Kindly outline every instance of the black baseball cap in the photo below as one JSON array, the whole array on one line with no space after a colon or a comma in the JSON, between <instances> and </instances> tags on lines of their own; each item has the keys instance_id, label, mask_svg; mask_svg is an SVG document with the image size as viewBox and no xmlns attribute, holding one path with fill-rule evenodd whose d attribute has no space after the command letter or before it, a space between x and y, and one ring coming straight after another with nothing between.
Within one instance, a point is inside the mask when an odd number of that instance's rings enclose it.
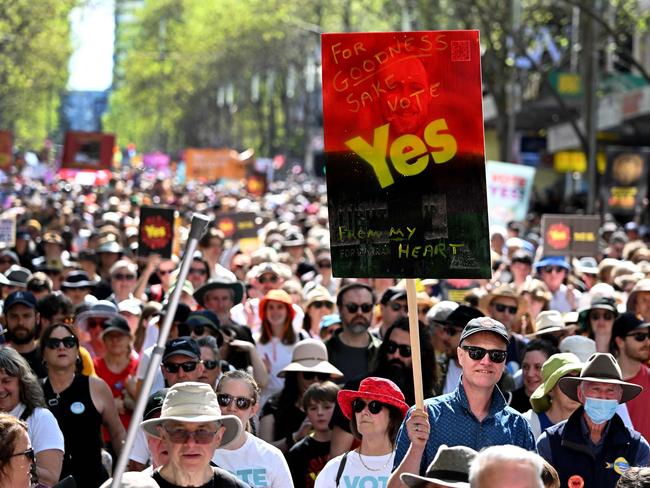
<instances>
[{"instance_id":1,"label":"black baseball cap","mask_svg":"<svg viewBox=\"0 0 650 488\"><path fill-rule=\"evenodd\" d=\"M459 343L462 344L463 341L472 335L481 332L490 332L500 337L507 344L509 344L509 336L506 327L500 322L489 317L483 316L484 317L475 318L469 321L463 330L461 336Z\"/></svg>"},{"instance_id":2,"label":"black baseball cap","mask_svg":"<svg viewBox=\"0 0 650 488\"><path fill-rule=\"evenodd\" d=\"M119 332L125 335L130 335L131 333L127 320L123 316L119 315L115 315L110 318L103 323L101 337L110 332Z\"/></svg>"},{"instance_id":3,"label":"black baseball cap","mask_svg":"<svg viewBox=\"0 0 650 488\"><path fill-rule=\"evenodd\" d=\"M161 411L163 403L169 388L163 388L150 395L147 401L144 412L143 416L143 420L148 420L155 417L158 417Z\"/></svg>"},{"instance_id":4,"label":"black baseball cap","mask_svg":"<svg viewBox=\"0 0 650 488\"><path fill-rule=\"evenodd\" d=\"M21 304L33 309L37 310L37 301L35 297L32 292L26 291L15 291L8 295L4 302L4 310L7 311L13 306L17 304Z\"/></svg>"},{"instance_id":5,"label":"black baseball cap","mask_svg":"<svg viewBox=\"0 0 650 488\"><path fill-rule=\"evenodd\" d=\"M460 305L451 312L448 316L446 320L442 321L445 325L450 325L458 327L464 327L473 319L485 316L484 315L483 312L476 308L464 305Z\"/></svg>"},{"instance_id":6,"label":"black baseball cap","mask_svg":"<svg viewBox=\"0 0 650 488\"><path fill-rule=\"evenodd\" d=\"M629 313L624 313L617 317L613 324L612 333L612 337L626 337L632 330L650 327L650 323L645 321L635 314L627 312Z\"/></svg>"},{"instance_id":7,"label":"black baseball cap","mask_svg":"<svg viewBox=\"0 0 650 488\"><path fill-rule=\"evenodd\" d=\"M162 360L163 363L170 357L176 355L184 355L198 361L200 360L200 349L197 342L192 337L183 336L168 341L166 344Z\"/></svg>"}]
</instances>

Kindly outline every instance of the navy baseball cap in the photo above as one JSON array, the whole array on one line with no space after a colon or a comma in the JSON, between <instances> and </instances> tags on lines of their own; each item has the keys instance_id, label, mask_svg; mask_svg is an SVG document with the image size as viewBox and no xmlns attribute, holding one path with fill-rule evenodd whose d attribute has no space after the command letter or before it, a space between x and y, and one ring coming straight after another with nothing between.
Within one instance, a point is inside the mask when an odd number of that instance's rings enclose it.
<instances>
[{"instance_id":1,"label":"navy baseball cap","mask_svg":"<svg viewBox=\"0 0 650 488\"><path fill-rule=\"evenodd\" d=\"M107 320L103 325L103 329L101 335L103 339L104 335L110 332L119 332L125 335L131 335L131 331L128 324L127 320L123 316L119 315L115 315Z\"/></svg>"},{"instance_id":2,"label":"navy baseball cap","mask_svg":"<svg viewBox=\"0 0 650 488\"><path fill-rule=\"evenodd\" d=\"M469 321L463 330L461 336L459 344L462 344L464 340L474 334L481 332L490 332L500 337L507 344L509 344L509 336L506 327L500 322L489 317L478 317L480 318L475 318Z\"/></svg>"},{"instance_id":3,"label":"navy baseball cap","mask_svg":"<svg viewBox=\"0 0 650 488\"><path fill-rule=\"evenodd\" d=\"M162 360L163 363L170 357L176 355L183 355L191 358L200 361L200 349L197 342L191 337L184 336L168 341L166 344Z\"/></svg>"},{"instance_id":4,"label":"navy baseball cap","mask_svg":"<svg viewBox=\"0 0 650 488\"><path fill-rule=\"evenodd\" d=\"M642 319L637 315L628 312L622 314L614 321L612 331L612 337L625 337L631 332L636 329L646 328L650 327L650 323Z\"/></svg>"},{"instance_id":5,"label":"navy baseball cap","mask_svg":"<svg viewBox=\"0 0 650 488\"><path fill-rule=\"evenodd\" d=\"M15 291L8 295L4 302L4 309L5 311L9 309L13 306L17 304L21 304L33 309L37 309L37 301L35 297L32 292L26 291Z\"/></svg>"}]
</instances>

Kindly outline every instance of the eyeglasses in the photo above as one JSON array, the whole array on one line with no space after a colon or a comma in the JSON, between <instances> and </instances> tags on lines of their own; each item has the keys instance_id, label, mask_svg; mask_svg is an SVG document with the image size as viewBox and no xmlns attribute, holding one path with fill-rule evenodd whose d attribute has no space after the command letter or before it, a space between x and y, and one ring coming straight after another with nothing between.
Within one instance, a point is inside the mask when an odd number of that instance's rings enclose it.
<instances>
[{"instance_id":1,"label":"eyeglasses","mask_svg":"<svg viewBox=\"0 0 650 488\"><path fill-rule=\"evenodd\" d=\"M319 309L324 307L330 309L334 308L333 307L333 303L328 301L313 301L310 306L312 306L315 308Z\"/></svg>"},{"instance_id":2,"label":"eyeglasses","mask_svg":"<svg viewBox=\"0 0 650 488\"><path fill-rule=\"evenodd\" d=\"M344 306L347 310L348 312L353 314L358 312L359 308L360 308L363 313L370 313L373 307L373 304L369 303L358 304L354 303L347 303L349 304L344 304Z\"/></svg>"},{"instance_id":3,"label":"eyeglasses","mask_svg":"<svg viewBox=\"0 0 650 488\"><path fill-rule=\"evenodd\" d=\"M219 366L219 361L215 360L204 360L202 361L205 368L209 370L213 370Z\"/></svg>"},{"instance_id":4,"label":"eyeglasses","mask_svg":"<svg viewBox=\"0 0 650 488\"><path fill-rule=\"evenodd\" d=\"M542 269L542 271L549 274L553 272L559 273L566 270L566 269L560 266L544 266Z\"/></svg>"},{"instance_id":5,"label":"eyeglasses","mask_svg":"<svg viewBox=\"0 0 650 488\"><path fill-rule=\"evenodd\" d=\"M113 274L113 279L120 281L133 280L137 277L136 276L132 274L126 274L118 273L114 275Z\"/></svg>"},{"instance_id":6,"label":"eyeglasses","mask_svg":"<svg viewBox=\"0 0 650 488\"><path fill-rule=\"evenodd\" d=\"M33 448L30 448L24 451L15 453L10 456L11 457L25 456L26 457L33 463L35 460L35 454Z\"/></svg>"},{"instance_id":7,"label":"eyeglasses","mask_svg":"<svg viewBox=\"0 0 650 488\"><path fill-rule=\"evenodd\" d=\"M78 345L78 341L76 337L72 336L69 336L61 339L57 338L48 338L45 344L47 348L54 349L58 349L62 344L66 349L70 349Z\"/></svg>"},{"instance_id":8,"label":"eyeglasses","mask_svg":"<svg viewBox=\"0 0 650 488\"><path fill-rule=\"evenodd\" d=\"M461 332L462 329L450 325L443 327L443 330L447 335L452 336L453 336Z\"/></svg>"},{"instance_id":9,"label":"eyeglasses","mask_svg":"<svg viewBox=\"0 0 650 488\"><path fill-rule=\"evenodd\" d=\"M317 379L322 382L327 380L330 379L330 374L325 373L309 372L301 372L302 375L305 380L312 380L316 378Z\"/></svg>"},{"instance_id":10,"label":"eyeglasses","mask_svg":"<svg viewBox=\"0 0 650 488\"><path fill-rule=\"evenodd\" d=\"M278 281L278 277L276 275L272 275L268 277L262 276L258 278L258 282L261 284L268 283L266 282L275 283Z\"/></svg>"},{"instance_id":11,"label":"eyeglasses","mask_svg":"<svg viewBox=\"0 0 650 488\"><path fill-rule=\"evenodd\" d=\"M507 356L507 351L501 350L488 350L484 348L475 346L462 346L462 349L466 351L472 360L479 361L483 359L487 353L491 362L496 363L501 363L505 361Z\"/></svg>"},{"instance_id":12,"label":"eyeglasses","mask_svg":"<svg viewBox=\"0 0 650 488\"><path fill-rule=\"evenodd\" d=\"M331 268L332 264L331 261L319 261L318 263L317 261L317 266L321 268Z\"/></svg>"},{"instance_id":13,"label":"eyeglasses","mask_svg":"<svg viewBox=\"0 0 650 488\"><path fill-rule=\"evenodd\" d=\"M643 342L649 338L650 338L650 333L648 332L637 332L635 333L631 333L626 335L626 337L632 337L638 342Z\"/></svg>"},{"instance_id":14,"label":"eyeglasses","mask_svg":"<svg viewBox=\"0 0 650 488\"><path fill-rule=\"evenodd\" d=\"M358 398L353 400L352 404L352 408L355 413L359 413L363 411L366 406L367 406L370 413L374 415L378 414L384 407L385 405L378 401L374 400L367 403L363 400Z\"/></svg>"},{"instance_id":15,"label":"eyeglasses","mask_svg":"<svg viewBox=\"0 0 650 488\"><path fill-rule=\"evenodd\" d=\"M198 365L198 361L189 361L182 363L163 363L163 366L167 372L173 374L178 373L181 368L182 368L184 372L191 372L195 370Z\"/></svg>"},{"instance_id":16,"label":"eyeglasses","mask_svg":"<svg viewBox=\"0 0 650 488\"><path fill-rule=\"evenodd\" d=\"M203 268L190 268L188 273L191 274L197 274L203 276L207 275L207 270L206 270Z\"/></svg>"},{"instance_id":17,"label":"eyeglasses","mask_svg":"<svg viewBox=\"0 0 650 488\"><path fill-rule=\"evenodd\" d=\"M186 444L192 436L197 444L209 444L214 438L218 431L211 431L204 429L198 429L194 431L189 431L182 428L178 428L170 430L166 427L163 428L167 433L170 441L175 444Z\"/></svg>"},{"instance_id":18,"label":"eyeglasses","mask_svg":"<svg viewBox=\"0 0 650 488\"><path fill-rule=\"evenodd\" d=\"M87 327L89 328L102 327L106 319L93 319L89 318L88 320L87 318Z\"/></svg>"},{"instance_id":19,"label":"eyeglasses","mask_svg":"<svg viewBox=\"0 0 650 488\"><path fill-rule=\"evenodd\" d=\"M404 344L399 344L391 340L387 341L387 350L388 354L394 354L397 350L401 356L406 358L411 357L412 353L411 346Z\"/></svg>"},{"instance_id":20,"label":"eyeglasses","mask_svg":"<svg viewBox=\"0 0 650 488\"><path fill-rule=\"evenodd\" d=\"M222 393L218 393L217 396L218 402L221 407L225 407L230 405L233 400L235 401L235 405L237 409L241 410L245 410L249 408L255 404L255 400L245 397L236 397L228 394Z\"/></svg>"},{"instance_id":21,"label":"eyeglasses","mask_svg":"<svg viewBox=\"0 0 650 488\"><path fill-rule=\"evenodd\" d=\"M501 304L498 303L493 305L498 312L502 313L506 311L506 309L509 314L513 315L517 313L518 307L508 306Z\"/></svg>"},{"instance_id":22,"label":"eyeglasses","mask_svg":"<svg viewBox=\"0 0 650 488\"><path fill-rule=\"evenodd\" d=\"M397 311L404 310L404 312L408 312L408 308L407 304L401 304L397 302L394 301L389 303L390 307L393 311Z\"/></svg>"},{"instance_id":23,"label":"eyeglasses","mask_svg":"<svg viewBox=\"0 0 650 488\"><path fill-rule=\"evenodd\" d=\"M608 320L612 320L614 319L614 315L612 312L608 311L604 311L602 314L597 312L594 312L590 313L590 319L593 320L601 320L599 319Z\"/></svg>"}]
</instances>

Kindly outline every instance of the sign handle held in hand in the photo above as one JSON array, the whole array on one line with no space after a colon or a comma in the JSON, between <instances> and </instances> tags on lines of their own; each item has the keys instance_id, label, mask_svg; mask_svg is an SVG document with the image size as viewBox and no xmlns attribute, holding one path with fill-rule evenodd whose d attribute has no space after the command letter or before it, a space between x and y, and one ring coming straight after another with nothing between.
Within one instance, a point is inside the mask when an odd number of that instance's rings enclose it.
<instances>
[{"instance_id":1,"label":"sign handle held in hand","mask_svg":"<svg viewBox=\"0 0 650 488\"><path fill-rule=\"evenodd\" d=\"M409 320L409 328L412 356L412 366L414 386L415 404L416 409L424 410L423 385L421 366L421 354L419 332L419 326L415 279L409 278L406 281L407 300Z\"/></svg>"}]
</instances>

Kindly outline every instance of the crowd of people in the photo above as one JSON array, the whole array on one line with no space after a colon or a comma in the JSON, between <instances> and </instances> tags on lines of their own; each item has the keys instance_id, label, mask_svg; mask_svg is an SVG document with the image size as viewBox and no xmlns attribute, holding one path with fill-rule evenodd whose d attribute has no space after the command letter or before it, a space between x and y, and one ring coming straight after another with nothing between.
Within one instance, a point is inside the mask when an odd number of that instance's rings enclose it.
<instances>
[{"instance_id":1,"label":"crowd of people","mask_svg":"<svg viewBox=\"0 0 650 488\"><path fill-rule=\"evenodd\" d=\"M147 487L446 487L501 488L649 486L650 390L650 231L634 223L603 222L599 253L578 259L544 254L537 220L514 222L491 233L492 280L418 279L417 308L424 408L416 408L407 296L403 280L333 277L324 186L307 181L275 184L261 197L243 196L242 189L190 183L177 189L169 181L130 174L98 189L63 183L45 187L19 180L5 200L5 215L17 219L16 240L0 247L2 326L0 357L0 487L106 487L132 421L140 425L120 486ZM260 218L257 245L231 240L214 224L200 239L193 256L182 255L193 210L217 219L220 211L253 212ZM173 255L138 254L139 210L142 205L168 205L179 211ZM171 326L160 364L151 364L162 323L171 314ZM133 418L135 403L146 396L144 418ZM156 371L151 392L142 388L149 367ZM185 282L177 280L183 259L191 261ZM172 308L169 298L180 287L180 302Z\"/></svg>"}]
</instances>

